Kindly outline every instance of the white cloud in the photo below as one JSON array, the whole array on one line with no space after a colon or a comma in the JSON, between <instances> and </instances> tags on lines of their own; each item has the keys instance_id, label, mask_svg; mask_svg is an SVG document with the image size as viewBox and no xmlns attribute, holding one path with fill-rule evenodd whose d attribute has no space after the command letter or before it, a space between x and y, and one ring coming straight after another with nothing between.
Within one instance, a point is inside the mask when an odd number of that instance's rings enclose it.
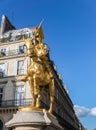
<instances>
[{"instance_id":1,"label":"white cloud","mask_svg":"<svg viewBox=\"0 0 96 130\"><path fill-rule=\"evenodd\" d=\"M77 116L80 117L86 117L88 115L96 117L96 107L94 107L90 109L83 106L74 105L74 109Z\"/></svg>"},{"instance_id":2,"label":"white cloud","mask_svg":"<svg viewBox=\"0 0 96 130\"><path fill-rule=\"evenodd\" d=\"M95 107L91 109L90 114L92 116L96 116L96 107Z\"/></svg>"},{"instance_id":3,"label":"white cloud","mask_svg":"<svg viewBox=\"0 0 96 130\"><path fill-rule=\"evenodd\" d=\"M90 113L90 109L83 106L81 106L75 105L74 108L75 112L78 117L85 117Z\"/></svg>"}]
</instances>

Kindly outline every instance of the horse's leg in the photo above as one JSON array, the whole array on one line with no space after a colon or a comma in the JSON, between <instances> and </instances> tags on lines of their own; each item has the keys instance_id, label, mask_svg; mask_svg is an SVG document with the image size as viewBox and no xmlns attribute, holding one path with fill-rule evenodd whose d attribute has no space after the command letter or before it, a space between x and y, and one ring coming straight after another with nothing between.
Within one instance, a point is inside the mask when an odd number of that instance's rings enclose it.
<instances>
[{"instance_id":1,"label":"horse's leg","mask_svg":"<svg viewBox=\"0 0 96 130\"><path fill-rule=\"evenodd\" d=\"M50 99L50 107L48 111L51 113L52 113L53 104L54 100L54 79L52 79L50 85L49 83L49 87Z\"/></svg>"},{"instance_id":2,"label":"horse's leg","mask_svg":"<svg viewBox=\"0 0 96 130\"><path fill-rule=\"evenodd\" d=\"M34 91L34 86L32 78L30 78L30 86L32 97L32 102L31 106L34 107L35 106L35 102Z\"/></svg>"},{"instance_id":3,"label":"horse's leg","mask_svg":"<svg viewBox=\"0 0 96 130\"><path fill-rule=\"evenodd\" d=\"M40 106L41 94L41 90L42 90L39 86L38 88L38 93L36 101L36 107L39 108Z\"/></svg>"}]
</instances>

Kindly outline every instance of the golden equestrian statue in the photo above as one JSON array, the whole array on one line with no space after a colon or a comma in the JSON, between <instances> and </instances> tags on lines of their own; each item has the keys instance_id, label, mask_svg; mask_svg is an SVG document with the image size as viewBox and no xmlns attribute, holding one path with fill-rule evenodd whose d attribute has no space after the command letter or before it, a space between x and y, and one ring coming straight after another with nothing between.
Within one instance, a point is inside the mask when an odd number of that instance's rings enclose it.
<instances>
[{"instance_id":1,"label":"golden equestrian statue","mask_svg":"<svg viewBox=\"0 0 96 130\"><path fill-rule=\"evenodd\" d=\"M28 80L29 80L31 90L32 98L32 103L31 107L34 108L40 108L41 92L43 87L49 86L47 87L50 89L48 89L50 97L50 105L49 112L52 113L52 107L54 99L54 78L50 68L49 51L47 48L47 45L42 43L43 37L44 39L43 34L41 26L38 28L37 28L36 32L33 37L34 38L29 38L25 39L25 45L27 49L27 56L30 57L30 63L28 67L27 68L27 73L23 79L21 80L25 82Z\"/></svg>"}]
</instances>

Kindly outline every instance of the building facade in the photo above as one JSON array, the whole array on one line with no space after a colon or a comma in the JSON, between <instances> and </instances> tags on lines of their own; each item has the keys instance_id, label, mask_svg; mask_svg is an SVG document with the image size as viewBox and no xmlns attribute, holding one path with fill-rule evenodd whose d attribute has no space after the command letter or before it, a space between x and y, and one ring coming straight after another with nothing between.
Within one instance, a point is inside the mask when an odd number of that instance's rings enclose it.
<instances>
[{"instance_id":1,"label":"building facade","mask_svg":"<svg viewBox=\"0 0 96 130\"><path fill-rule=\"evenodd\" d=\"M26 47L24 46L24 42L23 38L31 38L36 30L36 27L32 28L15 29L15 28L10 22L6 16L2 16L1 32L0 37L0 130L7 130L7 128L5 128L5 123L9 121L13 116L14 112L15 114L19 108L26 106L30 106L32 98L30 90L30 86L28 80L26 83L22 81L21 80L27 72L26 71L27 67L30 63L30 59L26 56ZM79 121L77 117L73 108L73 104L67 92L66 88L63 84L62 80L60 76L57 72L53 62L51 60L51 68L53 75L54 73L55 85L54 99L53 108L53 113L57 118L60 124L63 126L64 130L85 130L81 123ZM41 107L47 109L49 108L50 101L49 100L49 95L47 91L48 90L43 90L42 94Z\"/></svg>"}]
</instances>

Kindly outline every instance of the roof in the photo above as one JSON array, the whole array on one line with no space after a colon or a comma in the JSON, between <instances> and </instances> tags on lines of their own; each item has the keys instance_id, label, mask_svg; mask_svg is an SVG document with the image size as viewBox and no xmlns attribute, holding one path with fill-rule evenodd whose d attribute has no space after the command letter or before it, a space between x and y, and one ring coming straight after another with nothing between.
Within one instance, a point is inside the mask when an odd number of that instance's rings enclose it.
<instances>
[{"instance_id":1,"label":"roof","mask_svg":"<svg viewBox=\"0 0 96 130\"><path fill-rule=\"evenodd\" d=\"M21 40L24 38L31 38L36 31L36 27L30 28L16 29L5 15L3 15L2 18L0 32L0 41L1 43L8 42L16 41Z\"/></svg>"},{"instance_id":2,"label":"roof","mask_svg":"<svg viewBox=\"0 0 96 130\"><path fill-rule=\"evenodd\" d=\"M10 30L14 30L15 28L11 23L8 18L4 15L2 16L1 27L1 34L3 34L7 31Z\"/></svg>"}]
</instances>

